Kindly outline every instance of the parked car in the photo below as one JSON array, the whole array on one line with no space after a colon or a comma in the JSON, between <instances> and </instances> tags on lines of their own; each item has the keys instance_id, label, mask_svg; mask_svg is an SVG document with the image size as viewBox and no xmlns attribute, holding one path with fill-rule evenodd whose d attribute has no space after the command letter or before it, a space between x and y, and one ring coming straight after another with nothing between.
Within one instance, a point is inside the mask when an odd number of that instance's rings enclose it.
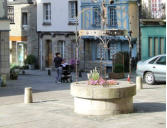
<instances>
[{"instance_id":1,"label":"parked car","mask_svg":"<svg viewBox=\"0 0 167 128\"><path fill-rule=\"evenodd\" d=\"M158 55L144 61L139 61L137 64L137 68L136 73L137 75L142 77L148 85L149 84L153 84L157 81L166 81L166 54L162 54L164 55Z\"/></svg>"}]
</instances>

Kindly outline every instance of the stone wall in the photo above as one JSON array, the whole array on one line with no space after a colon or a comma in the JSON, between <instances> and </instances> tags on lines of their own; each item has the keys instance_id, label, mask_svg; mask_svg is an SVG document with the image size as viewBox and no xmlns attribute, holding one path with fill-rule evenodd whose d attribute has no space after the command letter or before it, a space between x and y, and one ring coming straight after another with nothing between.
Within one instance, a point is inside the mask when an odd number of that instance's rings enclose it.
<instances>
[{"instance_id":1,"label":"stone wall","mask_svg":"<svg viewBox=\"0 0 167 128\"><path fill-rule=\"evenodd\" d=\"M49 67L54 67L54 62L53 62L55 55L56 52L61 52L61 48L60 47L59 42L64 42L64 57L62 57L66 60L67 64L68 62L69 64L71 59L75 59L76 52L75 45L76 47L75 39L75 35L69 35L67 36L66 34L56 35L55 33L54 37L51 33L49 34L45 34L39 39L41 40L40 45L41 45L42 42L42 51L40 46L40 50L40 59L42 54L42 67L43 69L46 68L45 62L47 58L46 57L46 43L48 39L51 43L52 50L51 48L52 56L52 60L51 60L52 65ZM82 40L80 40L79 47L79 60L81 64L80 64L83 70L83 65L82 60L84 60L83 48L83 44ZM40 62L41 64L41 61Z\"/></svg>"},{"instance_id":2,"label":"stone wall","mask_svg":"<svg viewBox=\"0 0 167 128\"><path fill-rule=\"evenodd\" d=\"M9 32L0 32L0 74L9 74Z\"/></svg>"}]
</instances>

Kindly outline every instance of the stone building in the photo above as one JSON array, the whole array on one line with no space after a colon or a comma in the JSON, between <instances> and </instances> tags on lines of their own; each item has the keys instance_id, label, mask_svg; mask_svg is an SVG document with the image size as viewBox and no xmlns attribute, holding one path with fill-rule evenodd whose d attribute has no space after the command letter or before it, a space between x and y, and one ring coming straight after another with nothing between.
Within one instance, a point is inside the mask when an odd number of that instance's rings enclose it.
<instances>
[{"instance_id":1,"label":"stone building","mask_svg":"<svg viewBox=\"0 0 167 128\"><path fill-rule=\"evenodd\" d=\"M7 1L5 0L0 0L0 75L5 74L3 75L8 75L9 73L9 20L7 18Z\"/></svg>"},{"instance_id":2,"label":"stone building","mask_svg":"<svg viewBox=\"0 0 167 128\"><path fill-rule=\"evenodd\" d=\"M38 57L38 38L36 30L37 26L37 9L36 2L33 0L8 0L8 17L10 20L10 63L14 65L20 65L20 66L24 65L24 60L26 59L27 55L31 54L36 56L37 59Z\"/></svg>"},{"instance_id":3,"label":"stone building","mask_svg":"<svg viewBox=\"0 0 167 128\"><path fill-rule=\"evenodd\" d=\"M56 52L60 52L62 56L66 61L66 62L70 63L71 60L75 60L76 56L75 48L76 46L75 35L77 26L77 30L80 30L80 20L80 18L78 23L76 25L76 16L79 14L80 10L80 0L37 0L37 30L39 39L40 47L40 68L43 69L54 66L53 60ZM81 57L83 56L82 45L80 45L79 55L80 59L84 59Z\"/></svg>"}]
</instances>

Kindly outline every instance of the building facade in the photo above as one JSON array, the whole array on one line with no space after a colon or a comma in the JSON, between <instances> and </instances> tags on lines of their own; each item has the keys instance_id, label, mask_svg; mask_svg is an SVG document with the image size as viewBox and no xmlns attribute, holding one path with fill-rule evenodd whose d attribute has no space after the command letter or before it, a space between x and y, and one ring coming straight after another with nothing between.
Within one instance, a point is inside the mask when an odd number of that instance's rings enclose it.
<instances>
[{"instance_id":1,"label":"building facade","mask_svg":"<svg viewBox=\"0 0 167 128\"><path fill-rule=\"evenodd\" d=\"M62 57L67 63L71 63L71 60L74 60L76 57L76 49L75 51L76 43L75 37L76 37L75 33L80 29L79 23L80 25L80 17L77 21L77 17L80 11L80 0L79 1L75 0L37 0L37 25L38 23L37 30L39 39L40 49L40 53L39 51L40 57L40 69L44 69L48 67L54 67L54 62L53 62L55 55L56 52L60 52L62 56ZM83 56L82 50L79 50L81 59L82 59L82 54ZM81 44L80 49L82 49L82 45Z\"/></svg>"},{"instance_id":2,"label":"building facade","mask_svg":"<svg viewBox=\"0 0 167 128\"><path fill-rule=\"evenodd\" d=\"M9 0L8 3L8 17L10 20L10 64L22 66L24 65L24 60L26 59L27 55L31 54L37 57L38 59L38 44L37 27L37 9L36 2L31 0Z\"/></svg>"},{"instance_id":3,"label":"building facade","mask_svg":"<svg viewBox=\"0 0 167 128\"><path fill-rule=\"evenodd\" d=\"M7 18L7 1L5 0L1 0L0 3L0 75L8 75L9 73L9 20Z\"/></svg>"},{"instance_id":4,"label":"building facade","mask_svg":"<svg viewBox=\"0 0 167 128\"><path fill-rule=\"evenodd\" d=\"M159 54L165 54L166 52L166 14L165 12L166 8L166 1L164 0L142 0L141 3L142 13L140 22L141 36L141 59L146 59Z\"/></svg>"},{"instance_id":5,"label":"building facade","mask_svg":"<svg viewBox=\"0 0 167 128\"><path fill-rule=\"evenodd\" d=\"M139 29L139 18L138 11L137 0L81 0L81 8L83 12L81 16L81 30L101 30L113 32L111 31L116 30L122 30L131 31L132 55L132 57L136 58L139 51L138 35ZM114 35L107 35L100 38L107 39L108 41L107 48L109 49L105 50L104 49L100 44L101 40L99 40L99 37L89 35L87 36L81 36L84 41L84 60L85 64L84 66L85 70L89 70L95 67L99 67L100 65L100 60L102 56L104 66L109 69L112 67L113 55L121 51L124 52L129 52L129 44L128 39L124 36L118 35L120 36ZM105 21L104 23L102 20L102 15L103 15L103 17Z\"/></svg>"}]
</instances>

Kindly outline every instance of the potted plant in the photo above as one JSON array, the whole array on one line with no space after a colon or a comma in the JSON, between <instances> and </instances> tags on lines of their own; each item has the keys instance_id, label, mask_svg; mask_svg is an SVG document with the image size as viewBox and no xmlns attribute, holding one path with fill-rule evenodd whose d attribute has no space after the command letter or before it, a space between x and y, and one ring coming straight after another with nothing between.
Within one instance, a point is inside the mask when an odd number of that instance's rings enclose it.
<instances>
[{"instance_id":1,"label":"potted plant","mask_svg":"<svg viewBox=\"0 0 167 128\"><path fill-rule=\"evenodd\" d=\"M89 75L88 76L88 84L91 85L101 85L106 86L115 85L119 84L114 80L105 80L101 77L100 76L100 75L97 70L96 67L94 70L90 71Z\"/></svg>"},{"instance_id":2,"label":"potted plant","mask_svg":"<svg viewBox=\"0 0 167 128\"><path fill-rule=\"evenodd\" d=\"M25 65L28 65L29 69L34 69L35 68L36 58L34 55L28 55L26 59L25 60Z\"/></svg>"},{"instance_id":3,"label":"potted plant","mask_svg":"<svg viewBox=\"0 0 167 128\"><path fill-rule=\"evenodd\" d=\"M10 71L10 79L13 80L17 80L18 78L18 73L20 73L16 70L14 69L16 68L11 68Z\"/></svg>"}]
</instances>

